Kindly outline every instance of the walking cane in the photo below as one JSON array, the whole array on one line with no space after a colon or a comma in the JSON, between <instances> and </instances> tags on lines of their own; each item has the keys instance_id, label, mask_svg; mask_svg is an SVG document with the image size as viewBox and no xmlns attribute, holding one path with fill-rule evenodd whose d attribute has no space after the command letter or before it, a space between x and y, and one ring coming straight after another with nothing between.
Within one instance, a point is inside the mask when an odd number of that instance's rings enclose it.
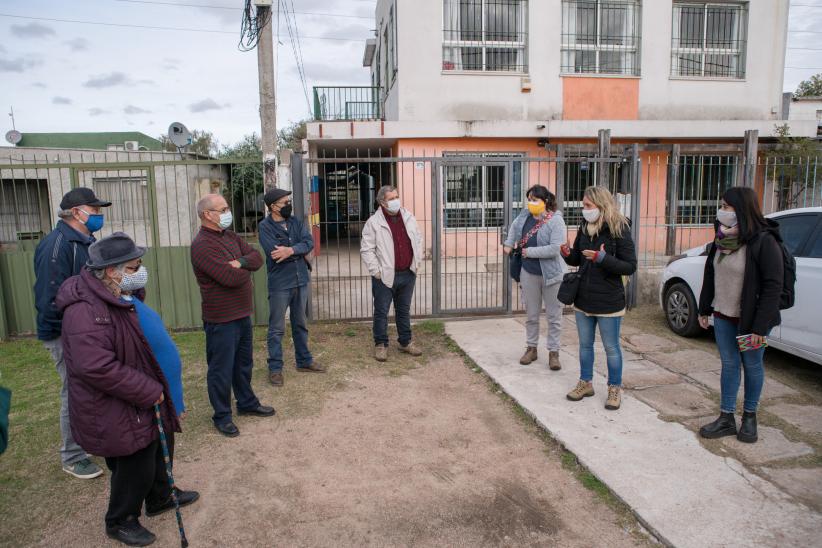
<instances>
[{"instance_id":1,"label":"walking cane","mask_svg":"<svg viewBox=\"0 0 822 548\"><path fill-rule=\"evenodd\" d=\"M166 469L167 475L171 489L171 495L175 508L177 522L181 539L181 547L186 548L189 546L185 533L178 499L177 499L175 483L173 477L168 445L164 429L162 423L160 408L159 404L154 404L155 418L158 428Z\"/></svg>"}]
</instances>

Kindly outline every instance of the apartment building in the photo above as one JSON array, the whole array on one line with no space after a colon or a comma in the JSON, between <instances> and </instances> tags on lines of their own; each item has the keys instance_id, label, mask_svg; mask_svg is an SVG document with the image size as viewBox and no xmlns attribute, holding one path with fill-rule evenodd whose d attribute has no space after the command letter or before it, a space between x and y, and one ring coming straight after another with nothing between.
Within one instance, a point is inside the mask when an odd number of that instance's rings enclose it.
<instances>
[{"instance_id":1,"label":"apartment building","mask_svg":"<svg viewBox=\"0 0 822 548\"><path fill-rule=\"evenodd\" d=\"M776 128L787 123L793 136L816 137L817 118L783 120L783 88L789 0L708 1L644 0L379 0L375 13L376 36L366 40L362 69L370 70L371 86L355 88L319 87L314 89L315 120L308 125L308 150L316 194L315 222L333 224L336 236L357 237L356 223L373 210L373 189L388 181L398 185L404 201L433 223L426 240L433 252L451 256L495 254L500 235L529 185L544 183L562 198L568 226L578 222L582 191L586 185L605 180L627 205L631 194L641 193L644 234L640 245L646 254L669 255L707 236L721 192L741 182L745 172L742 147L745 131L755 130L764 144L777 135ZM596 156L599 130L610 129L612 163L563 162L574 156ZM641 173L633 190L627 183L626 161L617 161L631 144L638 144ZM755 184L763 196L772 191L763 155ZM344 161L367 155L396 159L394 165ZM451 247L442 241L452 232L469 233Z\"/></svg>"}]
</instances>

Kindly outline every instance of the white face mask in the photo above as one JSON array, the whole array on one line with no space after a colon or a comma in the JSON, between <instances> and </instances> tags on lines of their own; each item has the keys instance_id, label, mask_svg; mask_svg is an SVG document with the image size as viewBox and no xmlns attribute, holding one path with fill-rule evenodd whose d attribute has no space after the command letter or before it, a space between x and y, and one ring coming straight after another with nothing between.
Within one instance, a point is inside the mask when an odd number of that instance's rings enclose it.
<instances>
[{"instance_id":1,"label":"white face mask","mask_svg":"<svg viewBox=\"0 0 822 548\"><path fill-rule=\"evenodd\" d=\"M146 286L148 278L148 272L146 268L141 265L136 273L130 274L124 271L123 271L121 280L119 283L121 290L131 292L144 288Z\"/></svg>"},{"instance_id":2,"label":"white face mask","mask_svg":"<svg viewBox=\"0 0 822 548\"><path fill-rule=\"evenodd\" d=\"M738 221L736 213L732 211L727 211L720 209L718 209L716 219L723 225L727 227L731 228L737 225Z\"/></svg>"},{"instance_id":3,"label":"white face mask","mask_svg":"<svg viewBox=\"0 0 822 548\"><path fill-rule=\"evenodd\" d=\"M593 208L591 209L583 209L582 214L587 223L596 223L600 216L600 210L597 208Z\"/></svg>"},{"instance_id":4,"label":"white face mask","mask_svg":"<svg viewBox=\"0 0 822 548\"><path fill-rule=\"evenodd\" d=\"M393 214L398 212L401 208L401 202L399 198L393 199L386 202L386 207L389 212Z\"/></svg>"},{"instance_id":5,"label":"white face mask","mask_svg":"<svg viewBox=\"0 0 822 548\"><path fill-rule=\"evenodd\" d=\"M220 217L219 226L223 229L228 229L232 224L233 220L232 211L228 211L221 214Z\"/></svg>"}]
</instances>

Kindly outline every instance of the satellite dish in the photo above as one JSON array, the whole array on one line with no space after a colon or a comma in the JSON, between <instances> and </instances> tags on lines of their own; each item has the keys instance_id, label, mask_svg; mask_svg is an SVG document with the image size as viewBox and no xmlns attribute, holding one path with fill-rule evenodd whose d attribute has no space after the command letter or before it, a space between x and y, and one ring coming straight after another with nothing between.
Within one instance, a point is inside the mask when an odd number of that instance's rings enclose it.
<instances>
[{"instance_id":1,"label":"satellite dish","mask_svg":"<svg viewBox=\"0 0 822 548\"><path fill-rule=\"evenodd\" d=\"M192 144L192 139L191 134L184 124L176 122L169 125L168 135L170 142L179 148L183 148Z\"/></svg>"},{"instance_id":2,"label":"satellite dish","mask_svg":"<svg viewBox=\"0 0 822 548\"><path fill-rule=\"evenodd\" d=\"M5 135L6 141L13 145L17 145L22 139L22 135L19 131L13 130L9 130Z\"/></svg>"}]
</instances>

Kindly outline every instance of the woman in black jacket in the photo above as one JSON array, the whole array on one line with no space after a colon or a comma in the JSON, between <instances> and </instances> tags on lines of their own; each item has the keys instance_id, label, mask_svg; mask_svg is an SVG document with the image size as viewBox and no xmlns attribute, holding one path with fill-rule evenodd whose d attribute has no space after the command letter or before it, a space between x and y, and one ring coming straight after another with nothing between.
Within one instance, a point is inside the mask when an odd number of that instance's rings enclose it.
<instances>
[{"instance_id":1,"label":"woman in black jacket","mask_svg":"<svg viewBox=\"0 0 822 548\"><path fill-rule=\"evenodd\" d=\"M567 264L578 267L582 277L574 304L580 349L580 379L574 389L566 395L569 400L577 401L595 394L592 383L595 356L594 349L595 332L597 325L606 351L608 371L608 395L605 408L613 411L621 406L622 356L620 337L621 323L626 311L626 303L623 276L632 275L636 270L637 262L634 243L631 237L629 220L621 214L611 193L604 187L587 187L583 199L583 216L585 220L578 230L573 248L564 245L561 250Z\"/></svg>"},{"instance_id":2,"label":"woman in black jacket","mask_svg":"<svg viewBox=\"0 0 822 548\"><path fill-rule=\"evenodd\" d=\"M722 364L720 385L721 393L720 415L718 419L700 429L700 435L706 439L734 435L742 442L752 443L757 440L756 411L764 382L763 360L767 335L781 320L779 308L783 285L784 267L778 224L763 217L756 194L751 188L733 187L724 194L715 224L716 236L706 260L702 289L699 302L700 325L706 330L709 326L709 318L713 315L715 336ZM744 398L742 422L738 433L734 416L740 383L740 366L744 371ZM740 351L737 336L747 336L754 349Z\"/></svg>"}]
</instances>

